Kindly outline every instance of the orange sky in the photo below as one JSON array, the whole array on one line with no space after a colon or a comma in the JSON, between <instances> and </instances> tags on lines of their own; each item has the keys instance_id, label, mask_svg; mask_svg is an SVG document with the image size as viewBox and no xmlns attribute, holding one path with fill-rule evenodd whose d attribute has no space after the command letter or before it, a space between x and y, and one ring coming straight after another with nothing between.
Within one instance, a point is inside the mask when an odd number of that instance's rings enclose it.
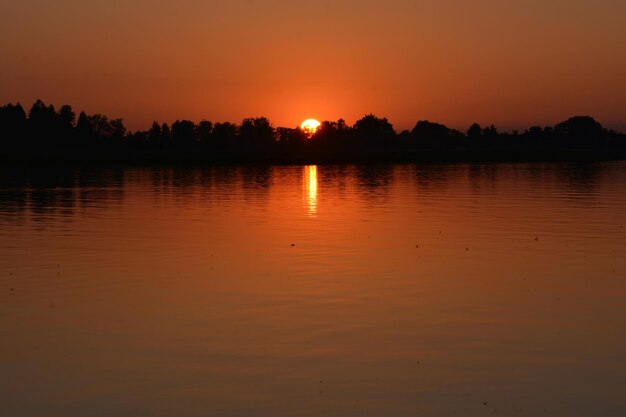
<instances>
[{"instance_id":1,"label":"orange sky","mask_svg":"<svg viewBox=\"0 0 626 417\"><path fill-rule=\"evenodd\" d=\"M523 1L401 0L323 0L306 2L283 0L184 0L165 2L150 0L121 1L35 0L3 3L0 7L0 103L19 101L29 107L37 97L54 104L70 103L78 110L124 118L130 129L148 128L152 120L172 121L178 118L237 122L248 116L268 116L275 125L294 127L307 117L352 122L369 112L388 117L397 129L411 128L418 119L438 121L463 130L472 122L495 124L503 129L524 128L532 124L553 124L575 114L590 114L609 127L626 130L626 3L622 0L527 0Z\"/></svg>"}]
</instances>

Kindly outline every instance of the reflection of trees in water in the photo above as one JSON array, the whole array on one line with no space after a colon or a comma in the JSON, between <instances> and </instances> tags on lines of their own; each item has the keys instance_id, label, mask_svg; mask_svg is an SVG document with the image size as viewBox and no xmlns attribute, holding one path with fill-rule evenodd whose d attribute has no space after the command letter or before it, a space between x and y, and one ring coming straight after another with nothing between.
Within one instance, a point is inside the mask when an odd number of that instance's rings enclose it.
<instances>
[{"instance_id":1,"label":"reflection of trees in water","mask_svg":"<svg viewBox=\"0 0 626 417\"><path fill-rule=\"evenodd\" d=\"M525 184L524 189L534 192L546 193L551 189L561 193L565 192L569 195L584 198L591 196L595 193L607 163L587 162L561 162L559 163L549 163L489 164L471 165L468 169L468 178L473 189L477 191L499 187L507 187L509 192L514 193L515 184Z\"/></svg>"},{"instance_id":2,"label":"reflection of trees in water","mask_svg":"<svg viewBox=\"0 0 626 417\"><path fill-rule=\"evenodd\" d=\"M259 204L266 203L269 199L269 192L272 181L271 168L264 166L252 166L241 169L240 176L242 186L243 196L246 202L254 204Z\"/></svg>"},{"instance_id":3,"label":"reflection of trees in water","mask_svg":"<svg viewBox=\"0 0 626 417\"><path fill-rule=\"evenodd\" d=\"M162 196L174 197L175 201L186 201L191 196L196 193L198 188L204 184L207 179L202 177L199 170L194 170L177 167L158 167L160 168L137 169L128 170L126 176L126 184L137 184L140 188L145 182L151 186L149 188L155 200Z\"/></svg>"},{"instance_id":4,"label":"reflection of trees in water","mask_svg":"<svg viewBox=\"0 0 626 417\"><path fill-rule=\"evenodd\" d=\"M470 181L479 180L486 180L491 182L497 179L498 176L499 166L498 164L472 164L467 167L467 171L468 177Z\"/></svg>"},{"instance_id":5,"label":"reflection of trees in water","mask_svg":"<svg viewBox=\"0 0 626 417\"><path fill-rule=\"evenodd\" d=\"M0 188L0 221L4 222L5 221L15 224L22 224L27 213L27 209L29 194L24 188L8 188L4 189Z\"/></svg>"},{"instance_id":6,"label":"reflection of trees in water","mask_svg":"<svg viewBox=\"0 0 626 417\"><path fill-rule=\"evenodd\" d=\"M154 197L155 203L157 200L156 196L165 195L171 187L171 169L161 168L153 168L148 170L147 171L147 179L150 185L150 189Z\"/></svg>"},{"instance_id":7,"label":"reflection of trees in water","mask_svg":"<svg viewBox=\"0 0 626 417\"><path fill-rule=\"evenodd\" d=\"M269 189L271 182L271 171L269 167L259 167L254 166L248 167L241 168L240 176L244 190L253 190L255 191L259 189L265 190Z\"/></svg>"},{"instance_id":8,"label":"reflection of trees in water","mask_svg":"<svg viewBox=\"0 0 626 417\"><path fill-rule=\"evenodd\" d=\"M126 179L136 186L143 183L147 183L154 203L158 204L165 197L173 199L176 203L185 204L196 201L206 204L228 200L232 194L241 193L246 200L255 201L267 201L272 181L271 167L251 166L247 167L225 166L213 166L200 168L178 167L156 168L139 171L131 170Z\"/></svg>"},{"instance_id":9,"label":"reflection of trees in water","mask_svg":"<svg viewBox=\"0 0 626 417\"><path fill-rule=\"evenodd\" d=\"M70 188L35 188L30 192L29 201L29 205L33 220L38 221L42 221L51 216L56 216L62 219L67 219L73 215L76 198L76 193L74 189Z\"/></svg>"},{"instance_id":10,"label":"reflection of trees in water","mask_svg":"<svg viewBox=\"0 0 626 417\"><path fill-rule=\"evenodd\" d=\"M77 210L84 211L92 208L105 209L113 204L120 203L124 197L123 184L123 170L112 169L108 170L66 169L46 169L45 171L35 170L27 170L15 171L2 177L0 184L0 213L13 216L18 215L17 220L22 220L28 216L34 221L43 223L53 216L63 221L71 221Z\"/></svg>"},{"instance_id":11,"label":"reflection of trees in water","mask_svg":"<svg viewBox=\"0 0 626 417\"><path fill-rule=\"evenodd\" d=\"M120 169L112 168L108 169L81 170L76 172L76 180L75 185L78 190L78 194L79 208L84 211L90 209L101 209L122 204L125 196L124 189L125 179L124 174L124 170Z\"/></svg>"},{"instance_id":12,"label":"reflection of trees in water","mask_svg":"<svg viewBox=\"0 0 626 417\"><path fill-rule=\"evenodd\" d=\"M361 187L370 188L388 187L392 181L393 175L393 166L389 165L365 165L361 166L356 166L354 172L356 180L356 184Z\"/></svg>"},{"instance_id":13,"label":"reflection of trees in water","mask_svg":"<svg viewBox=\"0 0 626 417\"><path fill-rule=\"evenodd\" d=\"M356 187L360 195L368 201L368 204L379 204L387 201L391 190L391 185L393 181L393 165L364 165L362 166L356 166L352 174L354 177Z\"/></svg>"},{"instance_id":14,"label":"reflection of trees in water","mask_svg":"<svg viewBox=\"0 0 626 417\"><path fill-rule=\"evenodd\" d=\"M499 164L471 164L467 166L467 177L471 187L475 193L479 193L487 191L494 192L498 186L502 169Z\"/></svg>"},{"instance_id":15,"label":"reflection of trees in water","mask_svg":"<svg viewBox=\"0 0 626 417\"><path fill-rule=\"evenodd\" d=\"M242 199L252 205L262 206L268 203L271 188L274 183L301 185L303 178L303 167L275 167L251 165L247 166L216 166L199 168L177 167L124 169L110 168L103 169L11 170L0 170L0 215L3 222L21 222L28 219L43 223L52 216L70 222L78 212L105 210L121 205L125 198L140 195L152 199L153 208L162 203L189 204L196 201L206 205L227 203L235 199ZM516 186L522 186L526 193L540 194L552 190L565 197L584 201L593 198L601 181L612 172L610 163L529 163L520 164L428 164L395 166L391 165L320 165L317 170L318 192L335 193L335 199L350 198L353 193L371 202L380 203L388 199L394 180L410 178L417 183L417 187L434 195L449 186L469 186L476 192L490 191L496 186L500 191L512 194Z\"/></svg>"},{"instance_id":16,"label":"reflection of trees in water","mask_svg":"<svg viewBox=\"0 0 626 417\"><path fill-rule=\"evenodd\" d=\"M602 177L609 167L608 163L588 162L561 162L559 163L488 163L466 164L435 164L413 165L413 171L418 185L421 189L433 191L442 190L451 184L459 187L466 181L473 191L477 193L501 191L514 193L514 189L518 183L532 186L522 188L534 192L545 192L548 185L553 189L566 192L573 196L583 197L593 195Z\"/></svg>"},{"instance_id":17,"label":"reflection of trees in water","mask_svg":"<svg viewBox=\"0 0 626 417\"><path fill-rule=\"evenodd\" d=\"M413 176L417 181L418 186L423 189L438 188L445 187L452 178L458 175L459 170L457 165L447 164L420 164L418 165L413 165Z\"/></svg>"},{"instance_id":18,"label":"reflection of trees in water","mask_svg":"<svg viewBox=\"0 0 626 417\"><path fill-rule=\"evenodd\" d=\"M2 172L2 179L0 183L0 212L6 215L18 215L18 220L22 220L29 214L33 220L37 221L56 214L60 209L63 216L73 212L74 199L72 173L71 171L43 172L19 170L8 172Z\"/></svg>"},{"instance_id":19,"label":"reflection of trees in water","mask_svg":"<svg viewBox=\"0 0 626 417\"><path fill-rule=\"evenodd\" d=\"M178 191L178 196L185 196L193 193L194 188L202 185L200 171L195 169L184 169L178 168L170 170L170 175L171 185L174 189Z\"/></svg>"},{"instance_id":20,"label":"reflection of trees in water","mask_svg":"<svg viewBox=\"0 0 626 417\"><path fill-rule=\"evenodd\" d=\"M352 173L354 176L356 186L367 191L374 191L386 188L391 184L393 176L393 170L391 166L370 166L366 165L364 166L356 166Z\"/></svg>"},{"instance_id":21,"label":"reflection of trees in water","mask_svg":"<svg viewBox=\"0 0 626 417\"><path fill-rule=\"evenodd\" d=\"M318 165L317 173L318 179L318 189L327 191L335 189L340 197L345 196L348 188L350 167L345 165Z\"/></svg>"},{"instance_id":22,"label":"reflection of trees in water","mask_svg":"<svg viewBox=\"0 0 626 417\"><path fill-rule=\"evenodd\" d=\"M489 186L493 188L496 184L511 188L515 183L531 183L529 190L545 190L548 185L559 192L565 192L572 196L577 196L584 198L594 195L599 184L604 171L608 167L607 163L589 162L560 162L556 163L530 163L508 164L485 164L474 167L470 170L470 180L474 180L472 185L479 187Z\"/></svg>"},{"instance_id":23,"label":"reflection of trees in water","mask_svg":"<svg viewBox=\"0 0 626 417\"><path fill-rule=\"evenodd\" d=\"M585 199L594 196L601 179L603 168L603 163L568 163L558 164L555 170L555 175L560 185L564 185L568 191L568 195L575 198Z\"/></svg>"},{"instance_id":24,"label":"reflection of trees in water","mask_svg":"<svg viewBox=\"0 0 626 417\"><path fill-rule=\"evenodd\" d=\"M581 186L585 188L596 185L601 177L601 173L605 164L593 162L581 163L573 163L569 162L554 165L554 170L559 181L572 185L574 187Z\"/></svg>"},{"instance_id":25,"label":"reflection of trees in water","mask_svg":"<svg viewBox=\"0 0 626 417\"><path fill-rule=\"evenodd\" d=\"M548 184L555 190L571 192L581 195L589 195L594 194L604 173L609 171L610 163L587 162L559 162L557 163L533 163L513 164L507 165L507 169L497 173L500 179L506 172L506 177L513 181L520 181L531 182L532 188L538 190L545 189Z\"/></svg>"}]
</instances>

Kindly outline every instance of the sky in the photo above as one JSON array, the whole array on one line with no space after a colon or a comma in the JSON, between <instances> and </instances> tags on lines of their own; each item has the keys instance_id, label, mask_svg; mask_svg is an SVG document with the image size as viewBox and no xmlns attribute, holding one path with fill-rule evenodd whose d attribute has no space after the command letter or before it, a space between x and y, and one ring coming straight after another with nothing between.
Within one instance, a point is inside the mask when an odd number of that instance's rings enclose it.
<instances>
[{"instance_id":1,"label":"sky","mask_svg":"<svg viewBox=\"0 0 626 417\"><path fill-rule=\"evenodd\" d=\"M417 120L432 120L464 131L473 121L485 125L494 124L502 130L523 129L532 125L552 125L574 115L591 115L608 127L626 131L626 0L428 0L328 0L308 1L286 0L186 0L170 1L144 0L25 0L0 3L0 103L19 102L28 107L38 98L57 106L67 103L79 110L122 118L130 129L148 129L152 121L169 122L180 119L240 122L245 117L267 116L275 126L294 127L305 119L336 120L343 117L350 125L369 112L389 119L397 130L412 128Z\"/></svg>"}]
</instances>

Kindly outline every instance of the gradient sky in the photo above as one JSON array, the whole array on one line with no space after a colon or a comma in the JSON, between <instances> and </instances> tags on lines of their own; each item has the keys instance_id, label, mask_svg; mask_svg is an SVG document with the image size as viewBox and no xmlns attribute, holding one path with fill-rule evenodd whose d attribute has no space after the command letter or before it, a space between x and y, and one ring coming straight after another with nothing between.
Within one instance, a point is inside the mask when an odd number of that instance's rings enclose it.
<instances>
[{"instance_id":1,"label":"gradient sky","mask_svg":"<svg viewBox=\"0 0 626 417\"><path fill-rule=\"evenodd\" d=\"M427 119L465 130L470 123L495 124L502 129L521 129L533 124L553 124L575 114L590 114L609 127L626 131L626 2L622 0L473 0L358 0L320 0L316 1L264 0L185 1L127 0L23 0L0 4L0 103L17 102L29 107L37 97L56 105L69 102L77 110L123 118L131 129L148 128L152 120L167 121L183 119L239 122L245 116L267 116L277 126L295 126L308 117L331 120L344 118L349 124L369 112L388 117L397 129L411 128L417 120Z\"/></svg>"}]
</instances>

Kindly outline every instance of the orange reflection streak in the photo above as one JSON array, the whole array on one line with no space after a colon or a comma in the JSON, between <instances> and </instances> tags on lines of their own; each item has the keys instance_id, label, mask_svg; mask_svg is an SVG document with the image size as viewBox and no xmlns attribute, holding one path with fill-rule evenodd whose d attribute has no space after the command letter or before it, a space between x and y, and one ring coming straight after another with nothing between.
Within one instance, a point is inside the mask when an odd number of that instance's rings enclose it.
<instances>
[{"instance_id":1,"label":"orange reflection streak","mask_svg":"<svg viewBox=\"0 0 626 417\"><path fill-rule=\"evenodd\" d=\"M315 165L304 166L304 173L303 177L304 187L304 197L306 201L307 209L309 215L314 216L317 212L318 184L317 166Z\"/></svg>"}]
</instances>

